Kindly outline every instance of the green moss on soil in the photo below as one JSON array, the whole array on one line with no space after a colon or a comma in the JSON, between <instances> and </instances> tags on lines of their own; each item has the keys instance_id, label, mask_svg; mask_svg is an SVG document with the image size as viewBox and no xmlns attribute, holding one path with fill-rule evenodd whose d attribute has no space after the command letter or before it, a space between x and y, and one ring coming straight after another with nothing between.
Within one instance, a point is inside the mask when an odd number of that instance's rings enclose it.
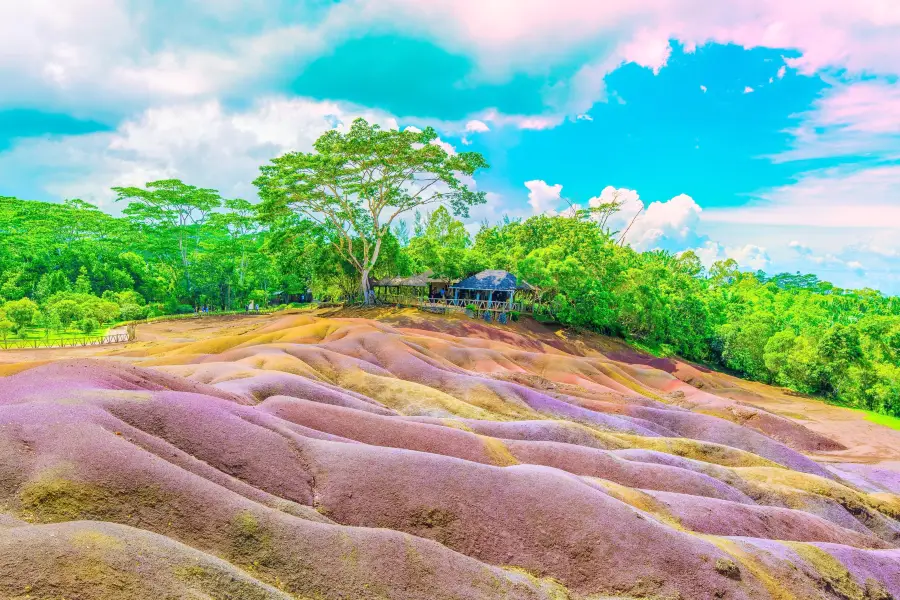
<instances>
[{"instance_id":1,"label":"green moss on soil","mask_svg":"<svg viewBox=\"0 0 900 600\"><path fill-rule=\"evenodd\" d=\"M254 514L249 511L242 511L231 520L229 528L229 538L231 542L231 553L235 563L239 564L252 571L261 567L269 567L274 566L274 553L271 533L262 525Z\"/></svg>"},{"instance_id":2,"label":"green moss on soil","mask_svg":"<svg viewBox=\"0 0 900 600\"><path fill-rule=\"evenodd\" d=\"M99 485L79 481L67 474L65 469L55 468L46 470L20 488L18 494L19 517L28 522L48 523L87 519L127 521L126 515L137 509L156 507L165 501L165 497L156 486L144 486L136 489L115 491Z\"/></svg>"},{"instance_id":3,"label":"green moss on soil","mask_svg":"<svg viewBox=\"0 0 900 600\"><path fill-rule=\"evenodd\" d=\"M843 600L870 600L865 591L855 580L846 568L832 555L818 547L810 544L797 542L783 542L788 546L809 564L821 578L819 582L823 590Z\"/></svg>"},{"instance_id":4,"label":"green moss on soil","mask_svg":"<svg viewBox=\"0 0 900 600\"><path fill-rule=\"evenodd\" d=\"M200 590L212 598L219 600L267 600L272 596L259 586L255 585L250 581L238 579L231 573L206 566L194 565L175 567L174 572L175 577L189 586Z\"/></svg>"}]
</instances>

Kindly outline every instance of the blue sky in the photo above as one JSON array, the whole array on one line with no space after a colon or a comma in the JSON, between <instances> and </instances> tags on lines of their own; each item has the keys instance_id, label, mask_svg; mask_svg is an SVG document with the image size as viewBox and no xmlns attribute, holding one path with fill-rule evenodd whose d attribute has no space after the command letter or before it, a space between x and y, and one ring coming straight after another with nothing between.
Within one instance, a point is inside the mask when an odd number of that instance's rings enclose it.
<instances>
[{"instance_id":1,"label":"blue sky","mask_svg":"<svg viewBox=\"0 0 900 600\"><path fill-rule=\"evenodd\" d=\"M310 0L302 3L274 0L71 0L65 3L3 3L0 15L0 194L46 200L80 197L115 212L109 188L173 176L235 196L253 198L252 181L260 164L285 151L308 150L319 133L362 116L388 127L435 126L448 149L481 151L493 166L472 181L491 201L473 212L470 222L557 212L615 197L623 202L622 221L640 214L627 239L637 249L695 250L707 263L730 256L747 269L813 272L840 285L900 292L900 2L827 0L727 0L712 6L698 0L645 0L586 4L578 0Z\"/></svg>"}]
</instances>

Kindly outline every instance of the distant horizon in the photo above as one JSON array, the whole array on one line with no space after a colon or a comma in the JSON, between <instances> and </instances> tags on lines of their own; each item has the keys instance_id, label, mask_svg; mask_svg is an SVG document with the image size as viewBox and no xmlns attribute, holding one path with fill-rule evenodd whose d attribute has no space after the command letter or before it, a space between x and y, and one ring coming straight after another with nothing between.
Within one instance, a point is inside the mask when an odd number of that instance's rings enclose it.
<instances>
[{"instance_id":1,"label":"distant horizon","mask_svg":"<svg viewBox=\"0 0 900 600\"><path fill-rule=\"evenodd\" d=\"M387 128L434 127L448 152L477 151L492 165L469 183L487 194L488 203L473 210L467 225L562 212L572 204L586 206L616 197L624 202L622 214L644 211L626 240L637 250L695 251L705 264L733 257L743 269L770 273L809 273L844 289L869 288L900 295L900 4L796 1L789 3L730 0L712 8L686 0L664 4L651 0L611 6L567 0L527 3L512 11L504 0L367 0L246 3L76 0L62 4L12 3L0 7L0 69L6 85L0 96L0 196L55 202L77 197L118 215L111 186L138 186L169 177L255 201L253 182L260 165L290 149L309 151L318 134L362 116Z\"/></svg>"}]
</instances>

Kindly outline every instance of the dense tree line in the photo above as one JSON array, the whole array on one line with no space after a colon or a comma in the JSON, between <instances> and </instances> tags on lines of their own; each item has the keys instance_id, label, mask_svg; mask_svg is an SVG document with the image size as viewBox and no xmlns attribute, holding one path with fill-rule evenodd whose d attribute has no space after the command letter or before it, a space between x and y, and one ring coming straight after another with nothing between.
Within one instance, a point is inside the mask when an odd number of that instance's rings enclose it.
<instances>
[{"instance_id":1,"label":"dense tree line","mask_svg":"<svg viewBox=\"0 0 900 600\"><path fill-rule=\"evenodd\" d=\"M660 354L671 354L725 368L754 380L781 385L800 392L825 396L856 406L888 414L900 415L900 298L886 296L874 290L842 290L811 275L780 274L770 278L763 272L742 272L733 260L718 262L705 270L693 251L675 255L659 251L639 253L615 242L615 236L590 218L536 217L523 221L482 227L469 251L474 257L465 259L480 266L509 269L539 287L552 317L560 322L622 337Z\"/></svg>"},{"instance_id":2,"label":"dense tree line","mask_svg":"<svg viewBox=\"0 0 900 600\"><path fill-rule=\"evenodd\" d=\"M487 164L475 154L448 155L435 141L434 131L386 132L358 121L347 134L325 133L312 154L293 153L271 161L257 181L261 203L222 198L218 191L171 180L152 182L141 188L114 188L123 216L115 217L77 199L55 204L0 197L0 335L7 336L28 327L92 330L112 322L194 310L201 306L228 310L310 292L318 300L363 299L372 278L430 271L453 280L487 268L507 269L538 288L542 307L539 317L623 338L655 353L676 355L727 369L749 378L900 416L900 299L871 290L843 290L809 275L747 273L729 259L705 268L694 253L637 252L622 242L623 234L606 226L619 207L614 203L566 214L483 224L473 238L457 218L485 197L468 190L462 178Z\"/></svg>"}]
</instances>

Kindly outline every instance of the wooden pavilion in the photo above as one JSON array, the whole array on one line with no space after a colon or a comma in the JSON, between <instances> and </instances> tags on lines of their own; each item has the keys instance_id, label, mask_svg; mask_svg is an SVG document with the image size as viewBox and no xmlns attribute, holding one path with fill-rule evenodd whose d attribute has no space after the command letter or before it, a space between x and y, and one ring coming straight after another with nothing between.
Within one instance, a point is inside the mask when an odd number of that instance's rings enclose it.
<instances>
[{"instance_id":1,"label":"wooden pavilion","mask_svg":"<svg viewBox=\"0 0 900 600\"><path fill-rule=\"evenodd\" d=\"M503 270L486 270L461 280L450 287L453 296L451 301L454 305L464 307L472 305L479 311L504 312L516 311L532 313L536 292L535 288L526 282L518 280L513 274Z\"/></svg>"},{"instance_id":2,"label":"wooden pavilion","mask_svg":"<svg viewBox=\"0 0 900 600\"><path fill-rule=\"evenodd\" d=\"M526 282L520 281L511 273L501 270L486 270L453 283L447 280L433 277L433 271L428 271L414 276L383 278L372 283L376 298L380 302L402 306L413 306L431 311L441 312L463 310L472 306L478 314L489 313L496 316L511 312L533 313L537 290Z\"/></svg>"},{"instance_id":3,"label":"wooden pavilion","mask_svg":"<svg viewBox=\"0 0 900 600\"><path fill-rule=\"evenodd\" d=\"M450 296L450 286L452 282L446 279L432 277L434 273L430 270L419 274L407 277L396 277L384 278L373 283L373 287L377 299L383 302L397 304L407 304L433 300L447 300Z\"/></svg>"}]
</instances>

